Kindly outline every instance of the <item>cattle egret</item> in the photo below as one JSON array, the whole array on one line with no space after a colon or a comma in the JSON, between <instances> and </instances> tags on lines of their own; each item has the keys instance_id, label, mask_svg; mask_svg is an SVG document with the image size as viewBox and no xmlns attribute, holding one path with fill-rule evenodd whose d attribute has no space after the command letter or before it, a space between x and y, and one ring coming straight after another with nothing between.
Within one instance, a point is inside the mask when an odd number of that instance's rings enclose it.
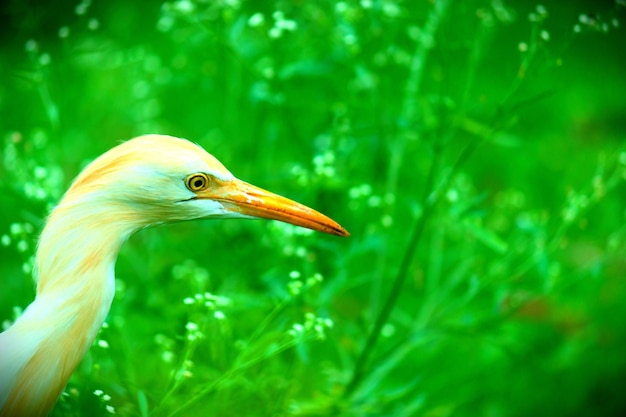
<instances>
[{"instance_id":1,"label":"cattle egret","mask_svg":"<svg viewBox=\"0 0 626 417\"><path fill-rule=\"evenodd\" d=\"M214 157L197 145L183 139L160 135L146 135L125 142L98 157L81 172L49 217L40 237L36 255L37 290L35 299L9 329L0 334L0 416L36 417L47 415L64 388L70 376L93 342L109 310L114 294L114 264L121 245L133 233L144 228L168 222L213 218L259 218L272 219L339 236L349 236L348 232L333 220L310 208L237 179Z\"/></svg>"}]
</instances>

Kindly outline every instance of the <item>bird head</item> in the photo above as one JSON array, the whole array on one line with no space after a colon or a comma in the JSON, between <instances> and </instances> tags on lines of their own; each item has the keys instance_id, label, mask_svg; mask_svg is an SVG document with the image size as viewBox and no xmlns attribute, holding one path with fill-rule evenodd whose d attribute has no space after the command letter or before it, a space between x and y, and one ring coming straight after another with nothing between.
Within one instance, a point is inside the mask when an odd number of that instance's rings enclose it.
<instances>
[{"instance_id":1,"label":"bird head","mask_svg":"<svg viewBox=\"0 0 626 417\"><path fill-rule=\"evenodd\" d=\"M119 208L118 215L131 219L140 228L160 223L207 218L261 218L278 220L295 225L339 236L349 236L348 232L333 220L308 207L235 178L218 160L199 146L186 140L164 135L145 135L125 142L105 153L88 165L76 179L64 199L67 205L88 198L93 204Z\"/></svg>"}]
</instances>

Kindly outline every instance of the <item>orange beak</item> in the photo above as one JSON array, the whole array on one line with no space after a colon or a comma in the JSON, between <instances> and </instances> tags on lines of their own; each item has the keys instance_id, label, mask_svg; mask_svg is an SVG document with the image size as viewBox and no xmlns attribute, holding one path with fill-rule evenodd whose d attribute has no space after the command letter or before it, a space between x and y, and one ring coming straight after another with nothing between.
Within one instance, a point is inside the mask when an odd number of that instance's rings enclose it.
<instances>
[{"instance_id":1,"label":"orange beak","mask_svg":"<svg viewBox=\"0 0 626 417\"><path fill-rule=\"evenodd\" d=\"M346 237L350 234L340 225L328 217L312 209L294 201L262 189L240 180L235 179L227 181L219 181L216 187L198 193L198 198L209 198L221 202L227 210L258 218L278 220L298 226L334 235Z\"/></svg>"}]
</instances>

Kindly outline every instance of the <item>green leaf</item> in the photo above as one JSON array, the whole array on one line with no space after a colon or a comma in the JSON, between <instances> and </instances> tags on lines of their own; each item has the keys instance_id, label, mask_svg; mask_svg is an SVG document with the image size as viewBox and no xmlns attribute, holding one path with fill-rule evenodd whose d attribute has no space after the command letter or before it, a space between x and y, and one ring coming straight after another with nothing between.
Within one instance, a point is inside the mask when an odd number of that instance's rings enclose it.
<instances>
[{"instance_id":1,"label":"green leaf","mask_svg":"<svg viewBox=\"0 0 626 417\"><path fill-rule=\"evenodd\" d=\"M138 406L140 411L140 415L143 417L148 417L149 414L148 409L148 402L147 398L145 394L142 390L139 390L137 394L138 400Z\"/></svg>"}]
</instances>

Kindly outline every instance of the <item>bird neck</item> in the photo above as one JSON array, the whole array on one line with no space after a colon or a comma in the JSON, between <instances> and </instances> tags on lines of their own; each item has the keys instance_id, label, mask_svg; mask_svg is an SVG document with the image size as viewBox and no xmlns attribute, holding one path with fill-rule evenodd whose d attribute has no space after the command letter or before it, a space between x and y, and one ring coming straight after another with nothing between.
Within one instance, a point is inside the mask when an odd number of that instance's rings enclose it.
<instances>
[{"instance_id":1,"label":"bird neck","mask_svg":"<svg viewBox=\"0 0 626 417\"><path fill-rule=\"evenodd\" d=\"M110 308L114 293L114 266L120 246L135 229L115 207L98 204L91 204L66 198L51 214L40 238L37 254L36 273L38 280L36 299L6 332L0 334L0 415L46 415L65 386L71 374L93 342Z\"/></svg>"}]
</instances>

